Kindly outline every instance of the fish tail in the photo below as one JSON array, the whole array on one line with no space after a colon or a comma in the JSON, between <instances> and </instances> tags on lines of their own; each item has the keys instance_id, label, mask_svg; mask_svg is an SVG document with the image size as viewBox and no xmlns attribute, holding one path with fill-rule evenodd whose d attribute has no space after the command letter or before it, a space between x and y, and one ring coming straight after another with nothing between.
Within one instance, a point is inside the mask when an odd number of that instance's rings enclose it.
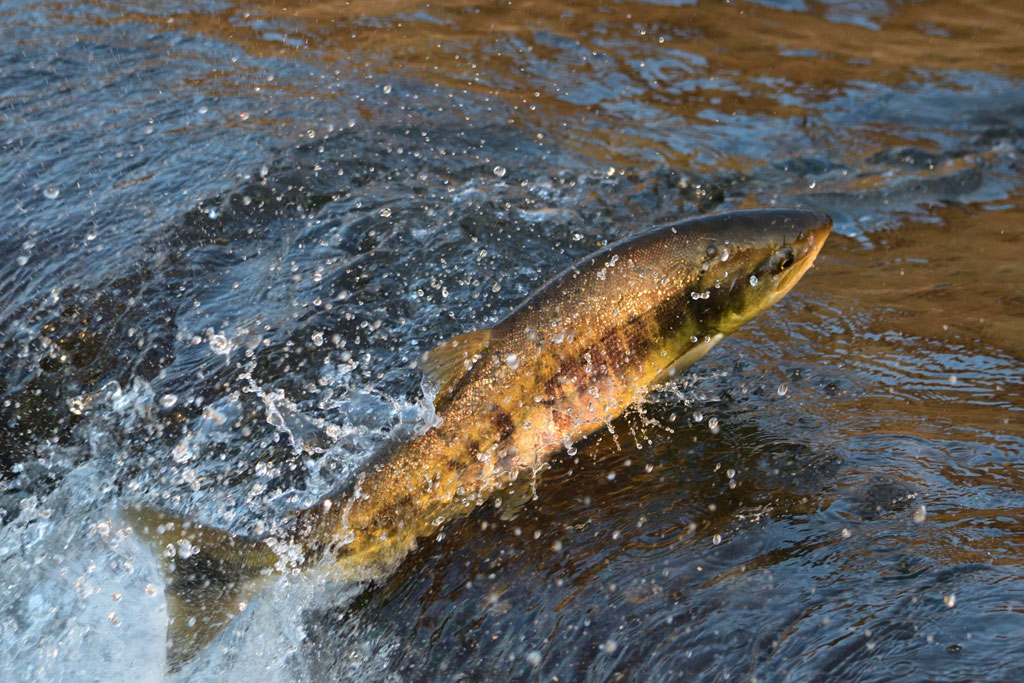
<instances>
[{"instance_id":1,"label":"fish tail","mask_svg":"<svg viewBox=\"0 0 1024 683\"><path fill-rule=\"evenodd\" d=\"M264 579L272 574L279 557L264 542L201 524L167 511L142 505L133 505L122 510L122 515L137 533L149 543L160 560L166 583L165 592L168 614L167 647L167 669L175 672L218 635L258 591Z\"/></svg>"}]
</instances>

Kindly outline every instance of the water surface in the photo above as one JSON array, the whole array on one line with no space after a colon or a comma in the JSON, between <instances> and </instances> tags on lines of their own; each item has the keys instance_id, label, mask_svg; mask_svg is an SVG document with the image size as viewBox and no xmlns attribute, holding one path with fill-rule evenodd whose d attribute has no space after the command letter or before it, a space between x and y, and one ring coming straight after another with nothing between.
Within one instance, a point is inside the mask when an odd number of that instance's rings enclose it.
<instances>
[{"instance_id":1,"label":"water surface","mask_svg":"<svg viewBox=\"0 0 1024 683\"><path fill-rule=\"evenodd\" d=\"M178 677L188 680L490 680L954 679L1019 677L1024 649L1024 418L1024 182L1024 53L1019 45L1024 14L1013 2L452 3L71 3L0 1L0 416L0 672L5 680L163 679L164 589L154 557L120 526L115 508L127 500L150 501L240 533L270 525L356 476L376 452L428 425L432 412L409 361L448 336L494 323L548 277L603 244L659 223L708 212L760 206L809 206L830 212L837 227L816 265L789 297L726 341L687 374L538 475L425 541L393 574L364 589L293 576L274 585Z\"/></svg>"}]
</instances>

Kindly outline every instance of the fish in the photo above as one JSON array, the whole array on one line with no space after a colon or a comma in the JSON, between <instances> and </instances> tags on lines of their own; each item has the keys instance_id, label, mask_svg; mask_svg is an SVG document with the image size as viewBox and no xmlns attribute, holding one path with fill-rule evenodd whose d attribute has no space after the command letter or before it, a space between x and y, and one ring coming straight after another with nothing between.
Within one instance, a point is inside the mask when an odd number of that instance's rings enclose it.
<instances>
[{"instance_id":1,"label":"fish","mask_svg":"<svg viewBox=\"0 0 1024 683\"><path fill-rule=\"evenodd\" d=\"M494 326L457 335L422 355L416 364L436 390L434 405L438 423L406 443L400 444L346 485L310 507L296 511L271 534L247 538L144 503L127 505L122 513L134 531L151 544L162 561L168 610L167 668L175 671L214 639L271 578L282 573L317 569L330 581L364 582L387 575L421 539L433 536L446 522L466 515L521 476L540 473L550 457L609 423L659 384L672 380L728 335L785 296L811 267L833 225L828 215L813 210L772 208L711 214L645 230L592 253L544 284Z\"/></svg>"}]
</instances>

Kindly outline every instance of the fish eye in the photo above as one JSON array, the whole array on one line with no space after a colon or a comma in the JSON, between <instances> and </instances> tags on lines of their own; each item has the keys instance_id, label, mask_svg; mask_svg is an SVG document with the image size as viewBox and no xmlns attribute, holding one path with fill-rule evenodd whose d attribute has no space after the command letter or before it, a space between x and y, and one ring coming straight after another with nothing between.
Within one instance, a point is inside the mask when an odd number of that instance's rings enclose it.
<instances>
[{"instance_id":1,"label":"fish eye","mask_svg":"<svg viewBox=\"0 0 1024 683\"><path fill-rule=\"evenodd\" d=\"M792 266L795 260L794 254L791 248L787 247L784 247L776 252L777 266L779 271L781 271Z\"/></svg>"}]
</instances>

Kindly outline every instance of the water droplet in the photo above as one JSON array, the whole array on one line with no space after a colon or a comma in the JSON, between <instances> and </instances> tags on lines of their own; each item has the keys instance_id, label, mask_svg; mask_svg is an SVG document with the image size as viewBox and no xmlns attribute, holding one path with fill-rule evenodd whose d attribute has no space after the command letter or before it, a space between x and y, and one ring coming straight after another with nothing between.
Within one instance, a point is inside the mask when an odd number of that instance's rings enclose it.
<instances>
[{"instance_id":1,"label":"water droplet","mask_svg":"<svg viewBox=\"0 0 1024 683\"><path fill-rule=\"evenodd\" d=\"M749 282L751 286L755 286L758 284L758 280L757 276L752 274L749 278Z\"/></svg>"},{"instance_id":2,"label":"water droplet","mask_svg":"<svg viewBox=\"0 0 1024 683\"><path fill-rule=\"evenodd\" d=\"M198 113L200 114L204 114L208 113L208 107L205 105L203 105L198 108Z\"/></svg>"},{"instance_id":3,"label":"water droplet","mask_svg":"<svg viewBox=\"0 0 1024 683\"><path fill-rule=\"evenodd\" d=\"M195 553L197 549L188 539L181 539L178 543L178 555L183 559L187 559Z\"/></svg>"},{"instance_id":4,"label":"water droplet","mask_svg":"<svg viewBox=\"0 0 1024 683\"><path fill-rule=\"evenodd\" d=\"M952 385L956 385L958 381L958 379L956 375L950 375L949 378L949 383Z\"/></svg>"},{"instance_id":5,"label":"water droplet","mask_svg":"<svg viewBox=\"0 0 1024 683\"><path fill-rule=\"evenodd\" d=\"M52 200L57 198L60 194L60 190L55 187L47 187L43 192L45 197Z\"/></svg>"},{"instance_id":6,"label":"water droplet","mask_svg":"<svg viewBox=\"0 0 1024 683\"><path fill-rule=\"evenodd\" d=\"M722 539L721 535L717 533L712 537L712 541L713 545L718 545L721 543Z\"/></svg>"},{"instance_id":7,"label":"water droplet","mask_svg":"<svg viewBox=\"0 0 1024 683\"><path fill-rule=\"evenodd\" d=\"M209 341L209 345L213 353L220 355L226 355L230 353L231 349L231 344L225 335L217 333L210 336Z\"/></svg>"},{"instance_id":8,"label":"water droplet","mask_svg":"<svg viewBox=\"0 0 1024 683\"><path fill-rule=\"evenodd\" d=\"M81 397L75 397L70 400L69 409L74 415L82 415L88 402Z\"/></svg>"},{"instance_id":9,"label":"water droplet","mask_svg":"<svg viewBox=\"0 0 1024 683\"><path fill-rule=\"evenodd\" d=\"M514 370L518 368L520 364L520 358L515 353L511 353L506 356L505 361L507 366Z\"/></svg>"},{"instance_id":10,"label":"water droplet","mask_svg":"<svg viewBox=\"0 0 1024 683\"><path fill-rule=\"evenodd\" d=\"M851 533L848 528L843 528L841 532L841 536L844 538L849 538L851 537Z\"/></svg>"},{"instance_id":11,"label":"water droplet","mask_svg":"<svg viewBox=\"0 0 1024 683\"><path fill-rule=\"evenodd\" d=\"M694 413L693 418L694 422L699 423L703 421L704 417L702 413L701 412L698 412Z\"/></svg>"},{"instance_id":12,"label":"water droplet","mask_svg":"<svg viewBox=\"0 0 1024 683\"><path fill-rule=\"evenodd\" d=\"M731 468L726 471L727 476L730 480L734 478L736 474L736 470Z\"/></svg>"},{"instance_id":13,"label":"water droplet","mask_svg":"<svg viewBox=\"0 0 1024 683\"><path fill-rule=\"evenodd\" d=\"M18 266L22 266L26 265L29 259L27 255L21 255L16 258L16 262Z\"/></svg>"},{"instance_id":14,"label":"water droplet","mask_svg":"<svg viewBox=\"0 0 1024 683\"><path fill-rule=\"evenodd\" d=\"M508 170L502 166L498 165L492 169L494 175L500 178L505 176Z\"/></svg>"},{"instance_id":15,"label":"water droplet","mask_svg":"<svg viewBox=\"0 0 1024 683\"><path fill-rule=\"evenodd\" d=\"M177 396L171 393L167 393L162 396L159 400L160 405L165 408L170 408L174 406L177 402Z\"/></svg>"},{"instance_id":16,"label":"water droplet","mask_svg":"<svg viewBox=\"0 0 1024 683\"><path fill-rule=\"evenodd\" d=\"M924 523L927 514L925 505L920 505L914 513L913 518L914 522L919 523Z\"/></svg>"},{"instance_id":17,"label":"water droplet","mask_svg":"<svg viewBox=\"0 0 1024 683\"><path fill-rule=\"evenodd\" d=\"M386 218L391 216L392 212L390 208L384 208L380 210L379 215Z\"/></svg>"},{"instance_id":18,"label":"water droplet","mask_svg":"<svg viewBox=\"0 0 1024 683\"><path fill-rule=\"evenodd\" d=\"M708 427L713 434L718 434L720 430L718 418L713 417L708 420Z\"/></svg>"},{"instance_id":19,"label":"water droplet","mask_svg":"<svg viewBox=\"0 0 1024 683\"><path fill-rule=\"evenodd\" d=\"M781 383L777 389L777 395L781 397L786 395L788 391L788 385L785 383Z\"/></svg>"},{"instance_id":20,"label":"water droplet","mask_svg":"<svg viewBox=\"0 0 1024 683\"><path fill-rule=\"evenodd\" d=\"M723 248L719 257L721 262L725 262L729 260L730 256L730 252L728 248Z\"/></svg>"},{"instance_id":21,"label":"water droplet","mask_svg":"<svg viewBox=\"0 0 1024 683\"><path fill-rule=\"evenodd\" d=\"M943 600L945 604L948 608L953 608L956 603L956 597L955 593L951 593L951 594L944 596Z\"/></svg>"},{"instance_id":22,"label":"water droplet","mask_svg":"<svg viewBox=\"0 0 1024 683\"><path fill-rule=\"evenodd\" d=\"M318 331L312 334L312 340L314 344L318 347L322 346L324 342L324 337L322 332Z\"/></svg>"},{"instance_id":23,"label":"water droplet","mask_svg":"<svg viewBox=\"0 0 1024 683\"><path fill-rule=\"evenodd\" d=\"M108 615L108 620L115 626L119 626L121 622L119 617L116 612L112 611Z\"/></svg>"},{"instance_id":24,"label":"water droplet","mask_svg":"<svg viewBox=\"0 0 1024 683\"><path fill-rule=\"evenodd\" d=\"M539 666L542 660L542 656L540 652L536 650L531 650L525 657L526 661L533 667Z\"/></svg>"},{"instance_id":25,"label":"water droplet","mask_svg":"<svg viewBox=\"0 0 1024 683\"><path fill-rule=\"evenodd\" d=\"M392 85L388 84L387 84L383 86L382 91L383 89L384 94L390 94L392 91Z\"/></svg>"}]
</instances>

